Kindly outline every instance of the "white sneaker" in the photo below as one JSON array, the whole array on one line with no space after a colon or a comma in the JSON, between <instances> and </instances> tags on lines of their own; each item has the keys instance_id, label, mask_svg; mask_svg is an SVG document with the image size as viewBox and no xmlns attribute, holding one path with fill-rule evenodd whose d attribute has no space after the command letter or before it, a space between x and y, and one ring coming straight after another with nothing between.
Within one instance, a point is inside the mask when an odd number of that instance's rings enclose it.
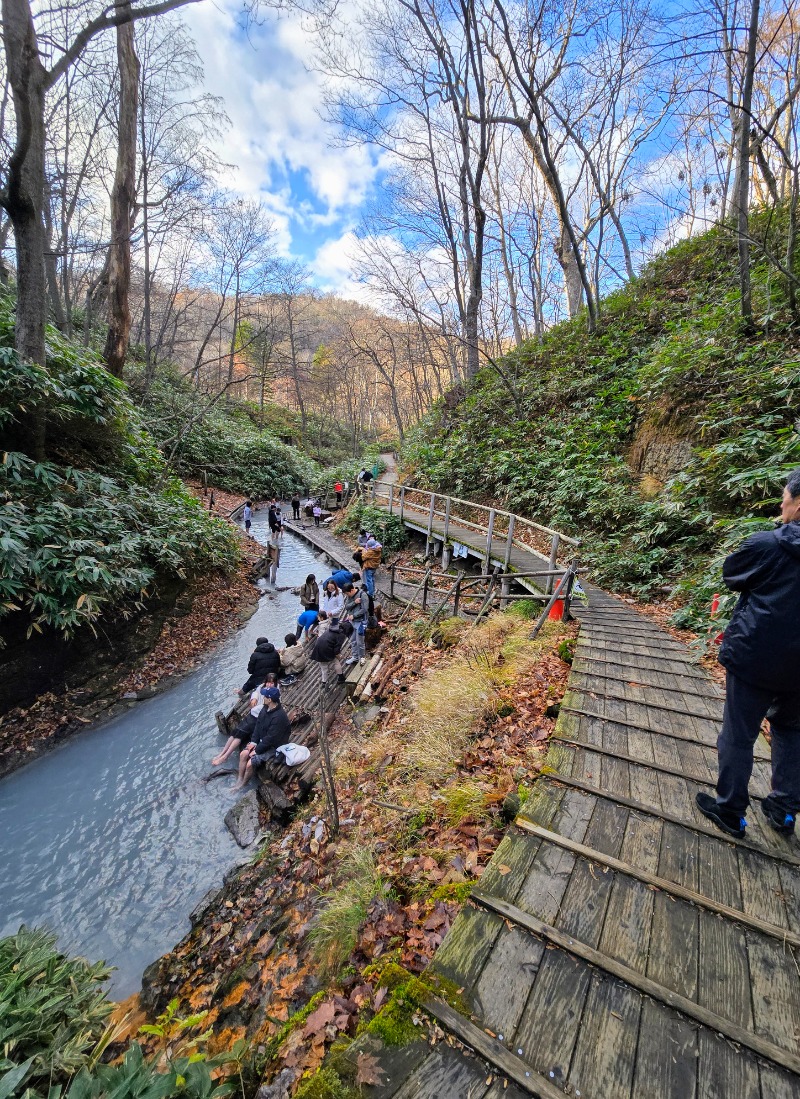
<instances>
[{"instance_id":1,"label":"white sneaker","mask_svg":"<svg viewBox=\"0 0 800 1099\"><path fill-rule=\"evenodd\" d=\"M364 666L366 662L366 658L362 657L359 662L361 666Z\"/></svg>"},{"instance_id":2,"label":"white sneaker","mask_svg":"<svg viewBox=\"0 0 800 1099\"><path fill-rule=\"evenodd\" d=\"M348 666L355 664L357 662L357 658L353 657L346 660L345 663Z\"/></svg>"}]
</instances>

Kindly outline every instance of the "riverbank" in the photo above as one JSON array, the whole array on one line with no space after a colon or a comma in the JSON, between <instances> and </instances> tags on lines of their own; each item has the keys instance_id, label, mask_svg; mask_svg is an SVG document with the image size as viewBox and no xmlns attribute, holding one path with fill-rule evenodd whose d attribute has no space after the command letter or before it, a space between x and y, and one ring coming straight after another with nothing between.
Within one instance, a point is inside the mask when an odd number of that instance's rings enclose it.
<instances>
[{"instance_id":1,"label":"riverbank","mask_svg":"<svg viewBox=\"0 0 800 1099\"><path fill-rule=\"evenodd\" d=\"M559 645L575 628L551 622L539 640L528 641L529 623L514 613L497 615L474 630L463 620L449 620L431 631L422 624L395 631L386 658L394 670L381 706L340 712L331 731L341 827L338 837L330 834L323 795L317 792L284 834L265 844L249 864L230 874L223 889L194 912L192 933L146 971L138 1007L152 1017L177 997L181 1013L208 1011L202 1026L212 1031L211 1048L221 1050L246 1037L267 1075L292 1084L318 1067L330 1046L368 1025L390 999L383 979L389 968L408 975L422 973L503 835L505 824L537 772L569 670L559 654Z\"/></svg>"},{"instance_id":2,"label":"riverbank","mask_svg":"<svg viewBox=\"0 0 800 1099\"><path fill-rule=\"evenodd\" d=\"M102 632L97 644L98 664L111 665L74 686L40 695L31 705L13 708L0 717L0 778L42 755L74 734L117 715L168 688L193 668L226 638L248 621L258 606L260 594L252 579L252 566L264 551L254 540L240 533L241 563L230 577L220 573L193 578L166 611L162 608L158 619L135 623L137 639L142 646L127 663L114 664L114 658L103 651ZM225 518L244 499L215 491L216 511ZM201 496L199 486L188 486Z\"/></svg>"}]
</instances>

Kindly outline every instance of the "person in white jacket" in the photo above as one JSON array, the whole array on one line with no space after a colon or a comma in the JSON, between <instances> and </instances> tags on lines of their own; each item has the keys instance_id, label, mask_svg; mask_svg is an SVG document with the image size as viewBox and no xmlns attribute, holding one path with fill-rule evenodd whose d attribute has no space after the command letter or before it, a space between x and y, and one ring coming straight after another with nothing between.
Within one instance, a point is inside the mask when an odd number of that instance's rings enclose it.
<instances>
[{"instance_id":1,"label":"person in white jacket","mask_svg":"<svg viewBox=\"0 0 800 1099\"><path fill-rule=\"evenodd\" d=\"M325 585L323 590L322 609L331 618L340 616L344 607L344 597L334 580L329 580Z\"/></svg>"}]
</instances>

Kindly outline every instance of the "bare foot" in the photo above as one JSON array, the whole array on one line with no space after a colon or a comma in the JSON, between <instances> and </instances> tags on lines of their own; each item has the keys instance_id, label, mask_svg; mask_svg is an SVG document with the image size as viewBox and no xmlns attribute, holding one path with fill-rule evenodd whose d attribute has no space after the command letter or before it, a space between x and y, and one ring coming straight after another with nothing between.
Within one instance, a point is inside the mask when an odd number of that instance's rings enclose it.
<instances>
[{"instance_id":1,"label":"bare foot","mask_svg":"<svg viewBox=\"0 0 800 1099\"><path fill-rule=\"evenodd\" d=\"M225 757L221 756L218 756L211 759L211 765L215 767L219 766L224 761Z\"/></svg>"}]
</instances>

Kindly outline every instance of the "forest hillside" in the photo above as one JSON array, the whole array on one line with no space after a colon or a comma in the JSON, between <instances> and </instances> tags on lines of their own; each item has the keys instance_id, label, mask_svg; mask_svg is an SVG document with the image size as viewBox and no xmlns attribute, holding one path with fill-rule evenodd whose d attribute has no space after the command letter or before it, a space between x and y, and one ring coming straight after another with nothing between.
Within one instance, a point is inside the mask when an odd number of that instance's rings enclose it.
<instances>
[{"instance_id":1,"label":"forest hillside","mask_svg":"<svg viewBox=\"0 0 800 1099\"><path fill-rule=\"evenodd\" d=\"M725 225L676 246L650 263L636 280L604 299L597 331L589 335L582 317L558 325L540 340L527 342L493 366L485 367L467 391L453 392L425 419L403 451L408 473L420 484L465 497L496 503L582 538L581 556L595 582L648 599L672 594L681 606L677 620L700 625L719 581L718 556L744 535L776 515L782 475L800 463L800 375L798 318L792 311L783 278L763 261L752 269L756 327L752 336L743 332L739 311L736 241Z\"/></svg>"}]
</instances>

